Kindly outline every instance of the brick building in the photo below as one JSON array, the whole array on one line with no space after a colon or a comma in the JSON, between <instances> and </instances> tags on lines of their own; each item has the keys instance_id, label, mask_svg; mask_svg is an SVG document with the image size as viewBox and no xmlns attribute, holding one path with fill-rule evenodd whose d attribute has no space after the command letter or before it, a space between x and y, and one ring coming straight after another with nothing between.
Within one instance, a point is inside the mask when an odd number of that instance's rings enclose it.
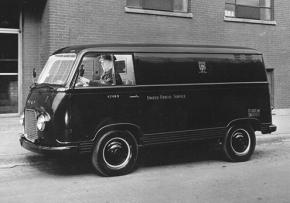
<instances>
[{"instance_id":1,"label":"brick building","mask_svg":"<svg viewBox=\"0 0 290 203\"><path fill-rule=\"evenodd\" d=\"M194 44L229 45L251 47L263 52L269 78L274 108L290 108L290 81L288 77L290 73L289 65L290 61L290 2L286 0L232 0L210 1L182 0L21 0L3 0L0 4L0 114L21 112L32 81L32 69L36 68L38 74L50 54L57 49L68 45L106 43L149 43Z\"/></svg>"}]
</instances>

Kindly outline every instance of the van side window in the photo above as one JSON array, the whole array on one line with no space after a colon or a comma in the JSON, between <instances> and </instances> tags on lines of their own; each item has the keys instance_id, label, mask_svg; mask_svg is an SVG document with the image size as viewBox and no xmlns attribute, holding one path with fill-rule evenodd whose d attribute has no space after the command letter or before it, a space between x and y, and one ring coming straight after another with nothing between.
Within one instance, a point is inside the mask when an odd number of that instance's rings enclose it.
<instances>
[{"instance_id":1,"label":"van side window","mask_svg":"<svg viewBox=\"0 0 290 203\"><path fill-rule=\"evenodd\" d=\"M116 59L114 65L116 74L119 74L121 78L122 81L122 85L135 85L135 79L133 63L132 55L114 55Z\"/></svg>"},{"instance_id":2,"label":"van side window","mask_svg":"<svg viewBox=\"0 0 290 203\"><path fill-rule=\"evenodd\" d=\"M87 53L83 58L79 66L78 71L78 76L76 84L76 87L91 87L103 86L126 85L135 85L135 80L132 55L126 54L97 53Z\"/></svg>"}]
</instances>

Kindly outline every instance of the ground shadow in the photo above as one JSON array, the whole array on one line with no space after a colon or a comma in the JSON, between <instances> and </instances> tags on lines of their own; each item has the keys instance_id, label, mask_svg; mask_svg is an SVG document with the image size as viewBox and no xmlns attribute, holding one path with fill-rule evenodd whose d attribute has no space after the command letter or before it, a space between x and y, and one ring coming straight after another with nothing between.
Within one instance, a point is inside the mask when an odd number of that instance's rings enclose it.
<instances>
[{"instance_id":1,"label":"ground shadow","mask_svg":"<svg viewBox=\"0 0 290 203\"><path fill-rule=\"evenodd\" d=\"M178 165L188 163L207 161L214 161L218 160L223 161L223 158L220 152L220 148L215 145L206 143L197 143L193 144L179 144L181 145L171 144L154 146L143 148L140 150L138 163L138 167L144 168L168 165ZM37 159L42 161L37 162L32 166L43 172L54 175L67 176L79 175L86 174L96 174L93 168L91 165L89 156L63 156L59 157L51 156L41 156ZM27 159L30 162L35 162L35 156L28 156Z\"/></svg>"},{"instance_id":2,"label":"ground shadow","mask_svg":"<svg viewBox=\"0 0 290 203\"><path fill-rule=\"evenodd\" d=\"M220 152L220 148L217 145L205 143L195 143L193 144L183 144L177 145L171 144L169 145L155 146L142 149L140 156L139 163L140 167L147 167L167 165L175 165L187 163L206 161L217 160L224 160Z\"/></svg>"},{"instance_id":3,"label":"ground shadow","mask_svg":"<svg viewBox=\"0 0 290 203\"><path fill-rule=\"evenodd\" d=\"M44 155L39 155L38 157L32 156L27 156L26 159L30 162L33 167L45 173L49 174L65 176L79 175L86 174L94 173L94 171L90 163L90 159L89 156L62 156L52 155L48 156Z\"/></svg>"}]
</instances>

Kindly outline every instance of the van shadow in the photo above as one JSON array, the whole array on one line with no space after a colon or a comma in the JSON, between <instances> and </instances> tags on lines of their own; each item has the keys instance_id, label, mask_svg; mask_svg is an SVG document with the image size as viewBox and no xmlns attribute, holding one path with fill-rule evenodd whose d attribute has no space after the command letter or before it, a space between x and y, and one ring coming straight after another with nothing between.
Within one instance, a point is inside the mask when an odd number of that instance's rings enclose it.
<instances>
[{"instance_id":1,"label":"van shadow","mask_svg":"<svg viewBox=\"0 0 290 203\"><path fill-rule=\"evenodd\" d=\"M91 165L89 156L66 156L48 155L50 156L44 155L46 156L38 155L37 157L33 156L28 156L26 157L27 161L31 163L30 166L46 174L56 175L63 176L69 176L87 174L94 173L94 171Z\"/></svg>"},{"instance_id":2,"label":"van shadow","mask_svg":"<svg viewBox=\"0 0 290 203\"><path fill-rule=\"evenodd\" d=\"M195 144L182 144L177 146L172 144L173 145L163 145L143 148L140 150L139 157L137 165L141 168L145 168L162 166L171 165L178 165L188 163L200 162L205 161L223 160L220 152L215 145L200 143ZM45 174L64 176L71 176L89 174L96 174L91 164L90 156L67 156L63 157L49 156L27 156L26 158L28 162L35 163L30 165Z\"/></svg>"},{"instance_id":3,"label":"van shadow","mask_svg":"<svg viewBox=\"0 0 290 203\"><path fill-rule=\"evenodd\" d=\"M177 165L187 163L192 163L196 162L209 161L224 160L218 146L212 144L204 143L195 143L193 144L182 144L177 146L175 145L166 145L150 147L143 149L140 155L139 163L140 167L152 167L156 166Z\"/></svg>"}]
</instances>

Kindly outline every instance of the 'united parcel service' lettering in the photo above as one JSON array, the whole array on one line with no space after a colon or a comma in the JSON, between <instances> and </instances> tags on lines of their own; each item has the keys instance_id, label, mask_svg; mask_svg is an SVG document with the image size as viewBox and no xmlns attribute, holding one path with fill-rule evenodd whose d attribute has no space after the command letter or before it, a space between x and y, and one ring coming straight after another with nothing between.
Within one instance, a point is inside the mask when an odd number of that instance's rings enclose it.
<instances>
[{"instance_id":1,"label":"'united parcel service' lettering","mask_svg":"<svg viewBox=\"0 0 290 203\"><path fill-rule=\"evenodd\" d=\"M147 96L147 100L149 101L152 100L150 101L159 100L164 100L179 99L186 99L186 95L185 94L177 95L179 94L174 94L172 95L159 95Z\"/></svg>"}]
</instances>

